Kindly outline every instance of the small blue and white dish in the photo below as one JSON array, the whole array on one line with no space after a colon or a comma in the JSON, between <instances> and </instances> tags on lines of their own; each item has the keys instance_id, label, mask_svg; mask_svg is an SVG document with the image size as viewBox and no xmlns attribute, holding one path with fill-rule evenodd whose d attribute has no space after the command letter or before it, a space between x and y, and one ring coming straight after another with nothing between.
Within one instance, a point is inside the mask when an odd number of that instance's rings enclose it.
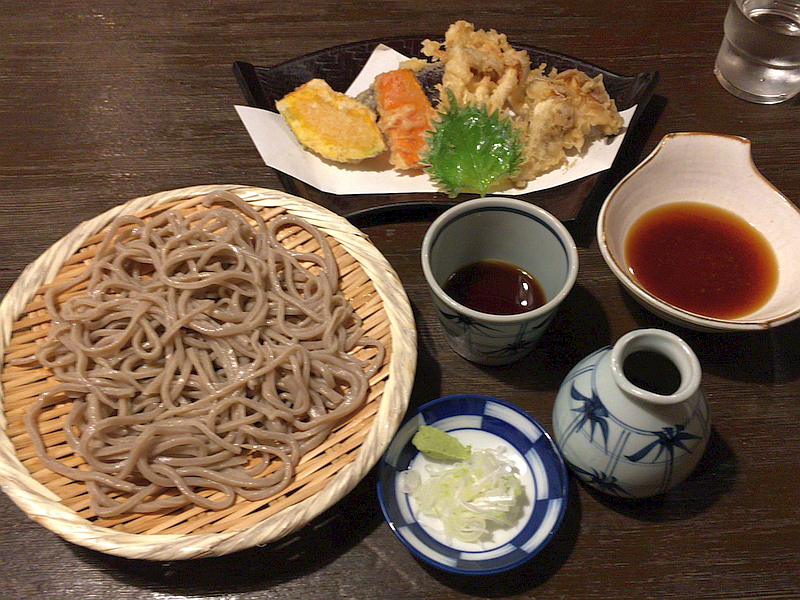
<instances>
[{"instance_id":1,"label":"small blue and white dish","mask_svg":"<svg viewBox=\"0 0 800 600\"><path fill-rule=\"evenodd\" d=\"M378 466L378 496L385 519L394 533L413 555L433 566L457 574L472 575L497 573L518 566L533 557L547 545L560 525L567 506L568 478L564 461L549 435L539 423L519 408L505 401L482 395L453 395L434 400L424 405L404 423L390 444ZM503 448L503 456L513 463L518 472L524 495L521 501L521 514L514 527L494 529L479 542L465 542L448 538L423 516L415 514L415 504L400 483L401 473L408 469L423 471L428 460L410 441L421 425L430 425L447 432L474 449L489 448Z\"/></svg>"}]
</instances>

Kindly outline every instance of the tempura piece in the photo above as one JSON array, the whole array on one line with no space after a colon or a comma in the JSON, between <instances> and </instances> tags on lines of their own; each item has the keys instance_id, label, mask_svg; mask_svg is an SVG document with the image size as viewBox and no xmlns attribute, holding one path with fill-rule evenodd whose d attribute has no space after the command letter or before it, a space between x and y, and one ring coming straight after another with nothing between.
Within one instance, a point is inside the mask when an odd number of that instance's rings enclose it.
<instances>
[{"instance_id":1,"label":"tempura piece","mask_svg":"<svg viewBox=\"0 0 800 600\"><path fill-rule=\"evenodd\" d=\"M396 169L403 170L421 168L420 153L426 145L425 134L430 129L434 111L420 84L412 71L407 69L399 69L378 75L374 82L375 97L379 118L378 125L386 137L390 151L390 162Z\"/></svg>"},{"instance_id":2,"label":"tempura piece","mask_svg":"<svg viewBox=\"0 0 800 600\"><path fill-rule=\"evenodd\" d=\"M386 144L376 122L378 118L373 111L354 99L333 90L323 79L312 79L275 103L277 108L301 144L325 158L338 162L354 163L377 155L386 150Z\"/></svg>"},{"instance_id":3,"label":"tempura piece","mask_svg":"<svg viewBox=\"0 0 800 600\"><path fill-rule=\"evenodd\" d=\"M509 118L501 117L499 110L489 115L485 105L468 104L462 108L451 93L448 89L448 105L434 122L434 129L428 137L428 148L422 159L427 163L426 171L437 184L452 198L463 192L476 192L483 196L507 182L509 178L515 176L523 159L518 131Z\"/></svg>"},{"instance_id":4,"label":"tempura piece","mask_svg":"<svg viewBox=\"0 0 800 600\"><path fill-rule=\"evenodd\" d=\"M570 69L559 73L555 68L545 75L545 64L531 70L528 52L514 49L508 42L506 36L493 30L477 30L469 22L459 21L448 27L444 44L429 40L423 42L423 54L444 64L440 94L442 105L446 106L448 89L452 91L457 102L462 106L473 103L484 104L490 114L499 111L501 115L511 117L521 134L525 159L513 182L522 188L529 181L544 173L567 163L569 151L581 152L592 135L614 135L620 132L624 122L603 84L602 75L592 78L577 69Z\"/></svg>"},{"instance_id":5,"label":"tempura piece","mask_svg":"<svg viewBox=\"0 0 800 600\"><path fill-rule=\"evenodd\" d=\"M490 114L497 110L511 107L524 101L524 86L530 71L530 60L526 52L516 50L508 43L506 35L490 30L476 30L472 24L462 20L452 24L446 32L444 44L429 40L423 42L422 53L444 64L440 99L443 104L447 102L446 89L451 89L460 105L473 104L485 104Z\"/></svg>"},{"instance_id":6,"label":"tempura piece","mask_svg":"<svg viewBox=\"0 0 800 600\"><path fill-rule=\"evenodd\" d=\"M603 135L615 135L622 129L623 121L603 84L602 75L592 78L577 69L569 69L560 73L555 69L545 76L543 65L531 73L525 93L526 99L515 116L515 123L522 133L525 160L515 180L518 185L522 185L540 175L567 162L567 151L573 149L580 152L595 130Z\"/></svg>"}]
</instances>

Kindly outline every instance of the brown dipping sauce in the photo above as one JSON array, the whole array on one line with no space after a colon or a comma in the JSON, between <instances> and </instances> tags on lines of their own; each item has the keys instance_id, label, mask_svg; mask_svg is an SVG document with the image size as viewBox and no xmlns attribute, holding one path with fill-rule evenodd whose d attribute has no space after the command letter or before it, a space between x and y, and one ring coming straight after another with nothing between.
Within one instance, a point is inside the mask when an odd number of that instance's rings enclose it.
<instances>
[{"instance_id":1,"label":"brown dipping sauce","mask_svg":"<svg viewBox=\"0 0 800 600\"><path fill-rule=\"evenodd\" d=\"M778 268L775 253L763 235L745 220L728 210L697 202L675 202L650 210L635 221L624 242L624 254L629 270L646 290L669 304L700 315L724 319L739 318L756 310L768 300L777 286Z\"/></svg>"},{"instance_id":2,"label":"brown dipping sauce","mask_svg":"<svg viewBox=\"0 0 800 600\"><path fill-rule=\"evenodd\" d=\"M458 303L477 311L490 314L503 315L519 314L536 308L545 304L545 295L539 283L528 273L515 265L499 260L485 260L471 263L460 268L448 277L443 286L444 292Z\"/></svg>"}]
</instances>

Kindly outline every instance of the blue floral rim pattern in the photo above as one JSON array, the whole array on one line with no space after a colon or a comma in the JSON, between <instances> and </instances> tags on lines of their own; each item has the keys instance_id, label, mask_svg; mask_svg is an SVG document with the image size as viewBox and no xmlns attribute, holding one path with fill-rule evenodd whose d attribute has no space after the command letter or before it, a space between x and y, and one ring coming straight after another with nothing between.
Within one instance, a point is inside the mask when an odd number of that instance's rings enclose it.
<instances>
[{"instance_id":1,"label":"blue floral rim pattern","mask_svg":"<svg viewBox=\"0 0 800 600\"><path fill-rule=\"evenodd\" d=\"M558 529L566 509L568 486L566 466L552 439L538 422L514 405L498 399L479 395L456 395L438 399L423 405L399 430L379 464L378 477L378 495L382 511L393 532L416 557L443 570L461 574L488 574L500 572L522 564L544 548ZM527 521L511 540L496 546L474 551L453 548L432 537L415 519L407 496L397 490L397 476L407 468L418 453L410 440L421 425L438 426L448 431L459 429L476 429L496 435L523 457L534 479L533 506Z\"/></svg>"}]
</instances>

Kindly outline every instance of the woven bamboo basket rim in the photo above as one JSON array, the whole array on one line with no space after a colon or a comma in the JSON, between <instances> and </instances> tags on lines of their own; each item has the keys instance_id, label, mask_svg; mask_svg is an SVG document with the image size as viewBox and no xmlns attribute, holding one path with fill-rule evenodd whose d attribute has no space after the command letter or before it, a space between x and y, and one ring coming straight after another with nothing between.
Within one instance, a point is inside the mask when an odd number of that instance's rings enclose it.
<instances>
[{"instance_id":1,"label":"woven bamboo basket rim","mask_svg":"<svg viewBox=\"0 0 800 600\"><path fill-rule=\"evenodd\" d=\"M303 527L348 494L379 460L398 428L408 406L417 358L415 323L408 298L395 271L366 235L340 216L312 202L277 190L237 185L207 185L177 189L133 199L77 226L26 268L0 303L0 355L4 360L0 393L0 483L4 492L33 520L73 543L112 555L149 560L179 560L220 555L273 542ZM219 517L218 512L192 508L157 516L146 515L116 522L87 517L84 510L72 508L82 504L79 482L43 483L41 472L35 477L26 465L35 460L14 444L26 403L30 381L19 383L21 393L7 391L16 374L5 362L16 344L33 344L46 317L36 316L36 297L43 288L81 260L87 249L111 221L121 214L157 212L160 206L193 199L221 190L232 192L262 211L287 212L300 216L319 228L336 247L343 291L348 295L347 281L358 281L369 290L350 302L362 317L367 334L380 337L388 347L384 364L371 379L367 405L330 435L337 438L304 456L297 470L297 482L288 492ZM15 327L27 317L25 333L14 337ZM249 505L244 500L231 508Z\"/></svg>"}]
</instances>

